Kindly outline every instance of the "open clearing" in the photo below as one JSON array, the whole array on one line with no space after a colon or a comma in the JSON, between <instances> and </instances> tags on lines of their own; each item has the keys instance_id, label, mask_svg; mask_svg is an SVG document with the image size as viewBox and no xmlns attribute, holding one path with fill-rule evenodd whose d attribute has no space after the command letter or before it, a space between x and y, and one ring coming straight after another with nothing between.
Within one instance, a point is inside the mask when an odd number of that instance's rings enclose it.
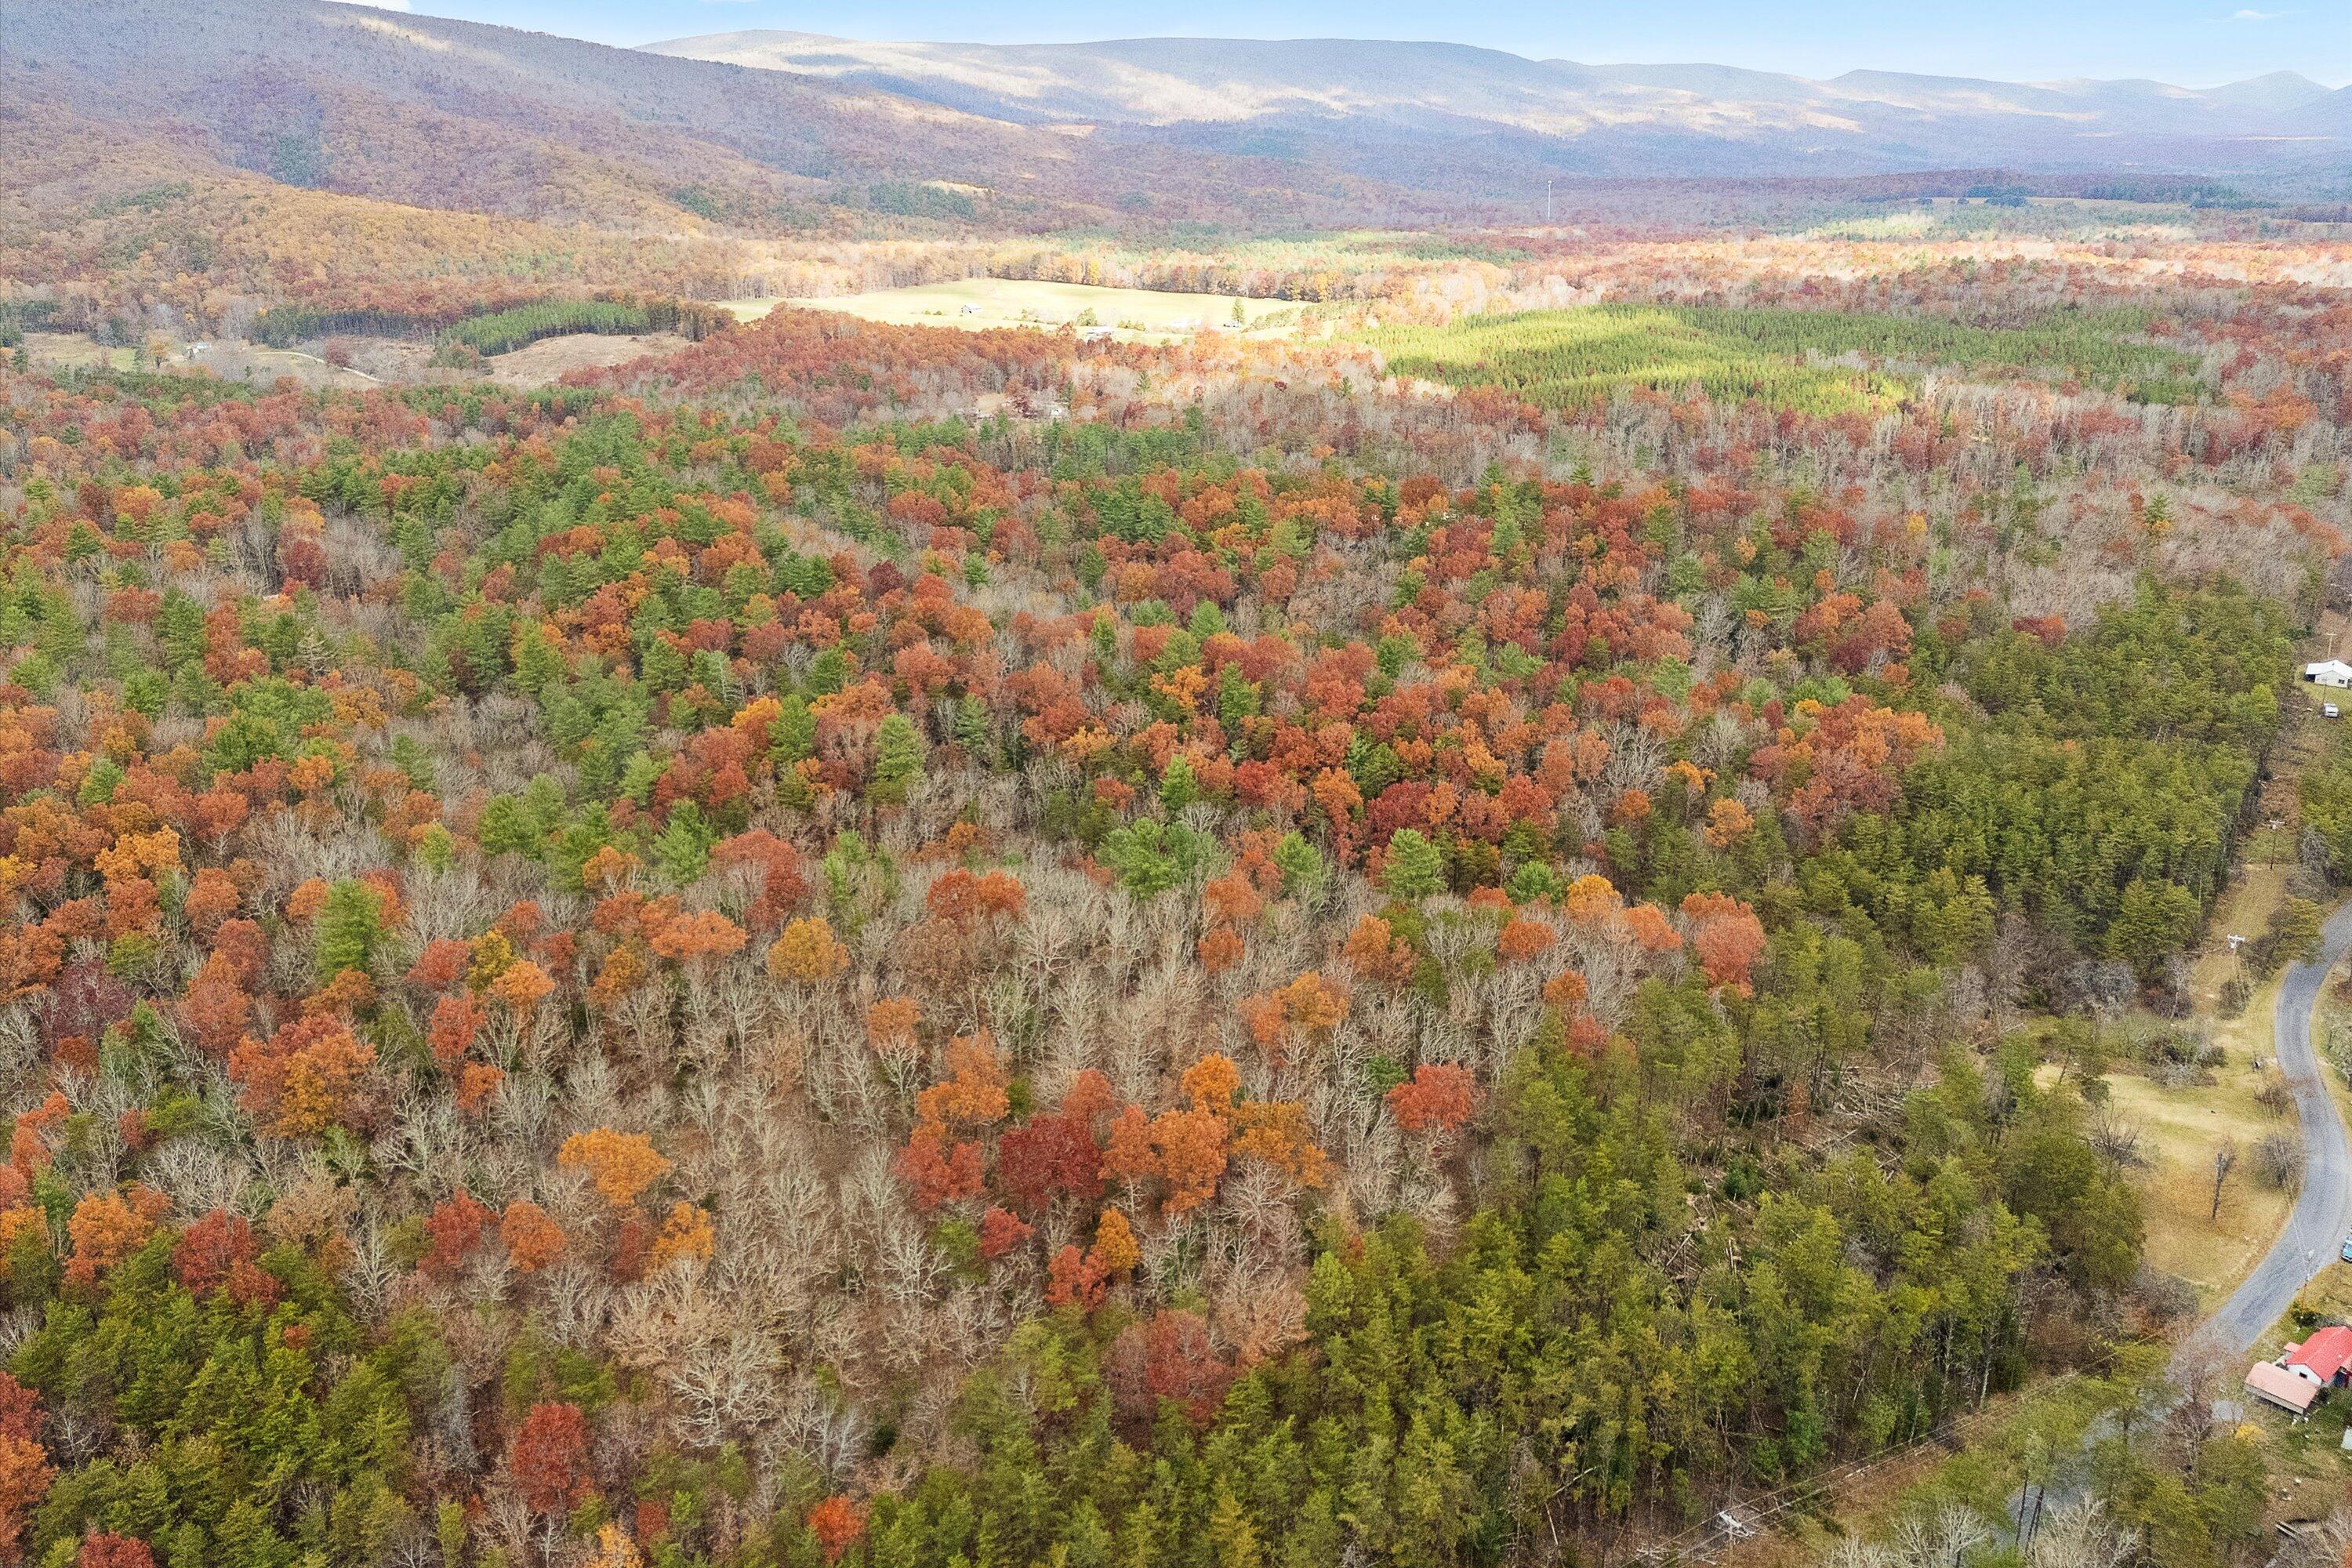
<instances>
[{"instance_id":1,"label":"open clearing","mask_svg":"<svg viewBox=\"0 0 2352 1568\"><path fill-rule=\"evenodd\" d=\"M571 372L625 363L643 357L668 355L688 345L688 340L676 333L606 334L583 332L555 335L485 359L478 374L434 368L430 363L436 346L431 342L396 339L353 339L353 364L380 381L401 383L456 383L478 378L525 390L552 385Z\"/></svg>"},{"instance_id":2,"label":"open clearing","mask_svg":"<svg viewBox=\"0 0 2352 1568\"><path fill-rule=\"evenodd\" d=\"M2265 1135L2295 1133L2294 1117L2264 1109L2255 1096L2275 1076L2273 1030L2277 980L2261 983L2235 1017L2221 1017L2221 988L2241 970L2225 935L2260 932L2284 895L2288 867L2267 858L2293 844L2286 831L2259 827L2249 837L2238 873L2217 903L2204 946L2193 963L2189 985L2200 1029L2225 1054L2206 1082L2168 1088L2141 1076L2116 1071L2106 1079L2116 1117L2142 1128L2147 1262L2190 1282L2198 1289L2200 1311L2216 1307L2249 1271L2275 1237L2292 1205L2294 1189L2270 1187L2256 1174L2253 1150ZM2234 1142L2239 1160L2225 1182L2218 1215L2212 1207L2212 1160L2224 1141Z\"/></svg>"},{"instance_id":3,"label":"open clearing","mask_svg":"<svg viewBox=\"0 0 2352 1568\"><path fill-rule=\"evenodd\" d=\"M2140 1151L2147 1164L2141 1183L2147 1222L2147 1263L2186 1279L2198 1289L2200 1309L2209 1309L2226 1298L2273 1240L2292 1203L2294 1189L2271 1187L2255 1173L2252 1149L2265 1135L2294 1131L2292 1116L2271 1114L2254 1098L2272 1073L2252 1068L2251 1050L2232 1041L2226 1061L2212 1070L2213 1083L2168 1089L2141 1077L2113 1074L2107 1080L2114 1112L2142 1130ZM2235 1142L2239 1160L2223 1184L2218 1215L2212 1207L2214 1153L2225 1140ZM2255 1003L2267 1016L2270 993L2267 987Z\"/></svg>"},{"instance_id":4,"label":"open clearing","mask_svg":"<svg viewBox=\"0 0 2352 1568\"><path fill-rule=\"evenodd\" d=\"M719 302L740 320L755 320L782 304L837 311L878 322L906 325L944 325L973 330L1011 327L1054 329L1089 325L1108 328L1122 341L1168 343L1203 330L1232 330L1236 303L1244 318L1244 334L1256 339L1286 336L1297 327L1302 307L1286 301L1049 282L981 278L826 298L743 300Z\"/></svg>"},{"instance_id":5,"label":"open clearing","mask_svg":"<svg viewBox=\"0 0 2352 1568\"><path fill-rule=\"evenodd\" d=\"M274 348L236 339L171 345L163 367L175 371L203 370L225 379L268 385L288 376L307 387L358 388L386 383L459 383L478 376L430 367L433 343L402 339L349 336L353 363L344 369L300 350ZM569 373L670 354L688 346L689 340L677 333L604 334L583 332L549 337L485 360L478 377L521 390L554 385ZM44 369L131 372L146 367L143 353L130 347L107 347L82 334L26 333L25 342L33 363Z\"/></svg>"},{"instance_id":6,"label":"open clearing","mask_svg":"<svg viewBox=\"0 0 2352 1568\"><path fill-rule=\"evenodd\" d=\"M670 354L688 346L688 340L677 334L667 332L633 335L571 334L547 338L485 361L490 377L505 384L532 388L552 384L572 371L625 363L639 358Z\"/></svg>"},{"instance_id":7,"label":"open clearing","mask_svg":"<svg viewBox=\"0 0 2352 1568\"><path fill-rule=\"evenodd\" d=\"M210 341L198 344L170 341L161 365L152 364L144 350L125 346L107 346L81 333L27 332L25 342L33 365L49 371L107 371L130 373L156 367L173 372L206 371L226 380L248 381L266 386L288 377L306 387L362 388L376 378L363 373L330 364L315 355L296 350L273 348L236 339Z\"/></svg>"},{"instance_id":8,"label":"open clearing","mask_svg":"<svg viewBox=\"0 0 2352 1568\"><path fill-rule=\"evenodd\" d=\"M35 367L47 370L82 370L103 369L128 371L137 368L138 351L129 347L108 347L81 333L27 331L23 338L28 359Z\"/></svg>"}]
</instances>

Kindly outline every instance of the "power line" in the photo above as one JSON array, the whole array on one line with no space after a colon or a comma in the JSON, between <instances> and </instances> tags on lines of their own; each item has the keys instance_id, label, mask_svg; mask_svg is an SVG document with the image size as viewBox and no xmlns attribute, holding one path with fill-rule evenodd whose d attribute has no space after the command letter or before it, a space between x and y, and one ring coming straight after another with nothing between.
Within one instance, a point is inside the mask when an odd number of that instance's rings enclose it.
<instances>
[{"instance_id":1,"label":"power line","mask_svg":"<svg viewBox=\"0 0 2352 1568\"><path fill-rule=\"evenodd\" d=\"M1788 1514L1822 1493L1949 1436L1962 1436L2006 1418L2005 1411L1980 1407L1948 1416L1924 1433L1847 1461L1836 1469L1801 1479L1729 1505L1712 1520L1642 1549L1640 1555L1650 1561L1710 1562L1728 1546ZM2107 1367L2124 1354L2151 1342L2136 1341L2112 1348L2107 1353L2064 1374L2052 1388ZM1721 1522L1734 1506L1748 1510L1727 1526Z\"/></svg>"}]
</instances>

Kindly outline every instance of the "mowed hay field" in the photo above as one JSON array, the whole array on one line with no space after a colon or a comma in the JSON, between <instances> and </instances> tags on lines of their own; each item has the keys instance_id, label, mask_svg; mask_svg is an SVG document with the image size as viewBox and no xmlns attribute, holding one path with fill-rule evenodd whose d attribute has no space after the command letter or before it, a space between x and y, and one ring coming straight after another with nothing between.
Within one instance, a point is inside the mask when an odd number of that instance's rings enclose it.
<instances>
[{"instance_id":1,"label":"mowed hay field","mask_svg":"<svg viewBox=\"0 0 2352 1568\"><path fill-rule=\"evenodd\" d=\"M1235 306L1241 307L1244 334L1262 338L1285 336L1297 328L1302 308L1287 301L1060 283L982 278L825 298L740 300L719 302L740 320L754 320L784 304L840 312L889 324L952 326L971 329L1092 325L1108 328L1123 341L1168 342L1204 330L1233 330Z\"/></svg>"}]
</instances>

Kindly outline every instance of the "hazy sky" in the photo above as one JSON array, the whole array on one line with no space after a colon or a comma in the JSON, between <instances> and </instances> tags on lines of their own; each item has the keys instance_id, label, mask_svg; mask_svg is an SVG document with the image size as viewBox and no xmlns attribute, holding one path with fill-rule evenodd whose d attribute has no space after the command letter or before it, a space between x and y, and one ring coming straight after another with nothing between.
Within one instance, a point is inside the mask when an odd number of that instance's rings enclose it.
<instances>
[{"instance_id":1,"label":"hazy sky","mask_svg":"<svg viewBox=\"0 0 2352 1568\"><path fill-rule=\"evenodd\" d=\"M1482 5L1437 5L1379 0L1195 0L1181 5L1129 0L998 0L991 5L921 0L375 0L388 7L499 23L625 45L714 31L772 27L866 38L1028 42L1164 35L1437 38L1587 63L1701 61L1823 77L1865 68L2033 80L2077 76L2147 77L2199 87L2291 68L2335 86L2352 77L2352 0L1489 0Z\"/></svg>"}]
</instances>

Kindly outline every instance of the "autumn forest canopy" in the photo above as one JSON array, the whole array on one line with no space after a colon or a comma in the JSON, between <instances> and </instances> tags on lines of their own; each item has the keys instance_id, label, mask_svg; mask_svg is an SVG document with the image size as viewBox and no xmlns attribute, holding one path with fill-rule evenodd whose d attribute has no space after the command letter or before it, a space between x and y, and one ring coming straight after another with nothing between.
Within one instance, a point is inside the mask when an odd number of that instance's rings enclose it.
<instances>
[{"instance_id":1,"label":"autumn forest canopy","mask_svg":"<svg viewBox=\"0 0 2352 1568\"><path fill-rule=\"evenodd\" d=\"M396 18L215 124L175 87L164 132L89 87L0 110L0 1560L52 1567L1304 1568L1613 1563L1689 1546L1724 1507L1947 1432L2005 1394L2112 1373L2182 1326L2194 1295L2144 1257L2146 1196L2098 1077L2119 1016L2183 1016L2199 951L2309 712L2295 681L2352 518L2352 253L2327 213L2170 186L1877 182L1596 186L1564 221L1442 221L1326 181L1331 222L1266 222L1298 168L1230 149L1191 166L1181 216L1118 203L1161 155L999 122L935 181L892 161L949 154L792 77L665 130L552 98L502 147L447 139L467 108L360 72ZM2201 1568L2261 1558L2261 1475L2248 1441L2224 1429L2102 1471L2098 1504L2139 1562ZM2352 752L2304 774L2301 893L2352 875ZM74 69L94 82L177 37L142 20ZM2256 952L2273 969L2310 940L2298 923Z\"/></svg>"}]
</instances>

